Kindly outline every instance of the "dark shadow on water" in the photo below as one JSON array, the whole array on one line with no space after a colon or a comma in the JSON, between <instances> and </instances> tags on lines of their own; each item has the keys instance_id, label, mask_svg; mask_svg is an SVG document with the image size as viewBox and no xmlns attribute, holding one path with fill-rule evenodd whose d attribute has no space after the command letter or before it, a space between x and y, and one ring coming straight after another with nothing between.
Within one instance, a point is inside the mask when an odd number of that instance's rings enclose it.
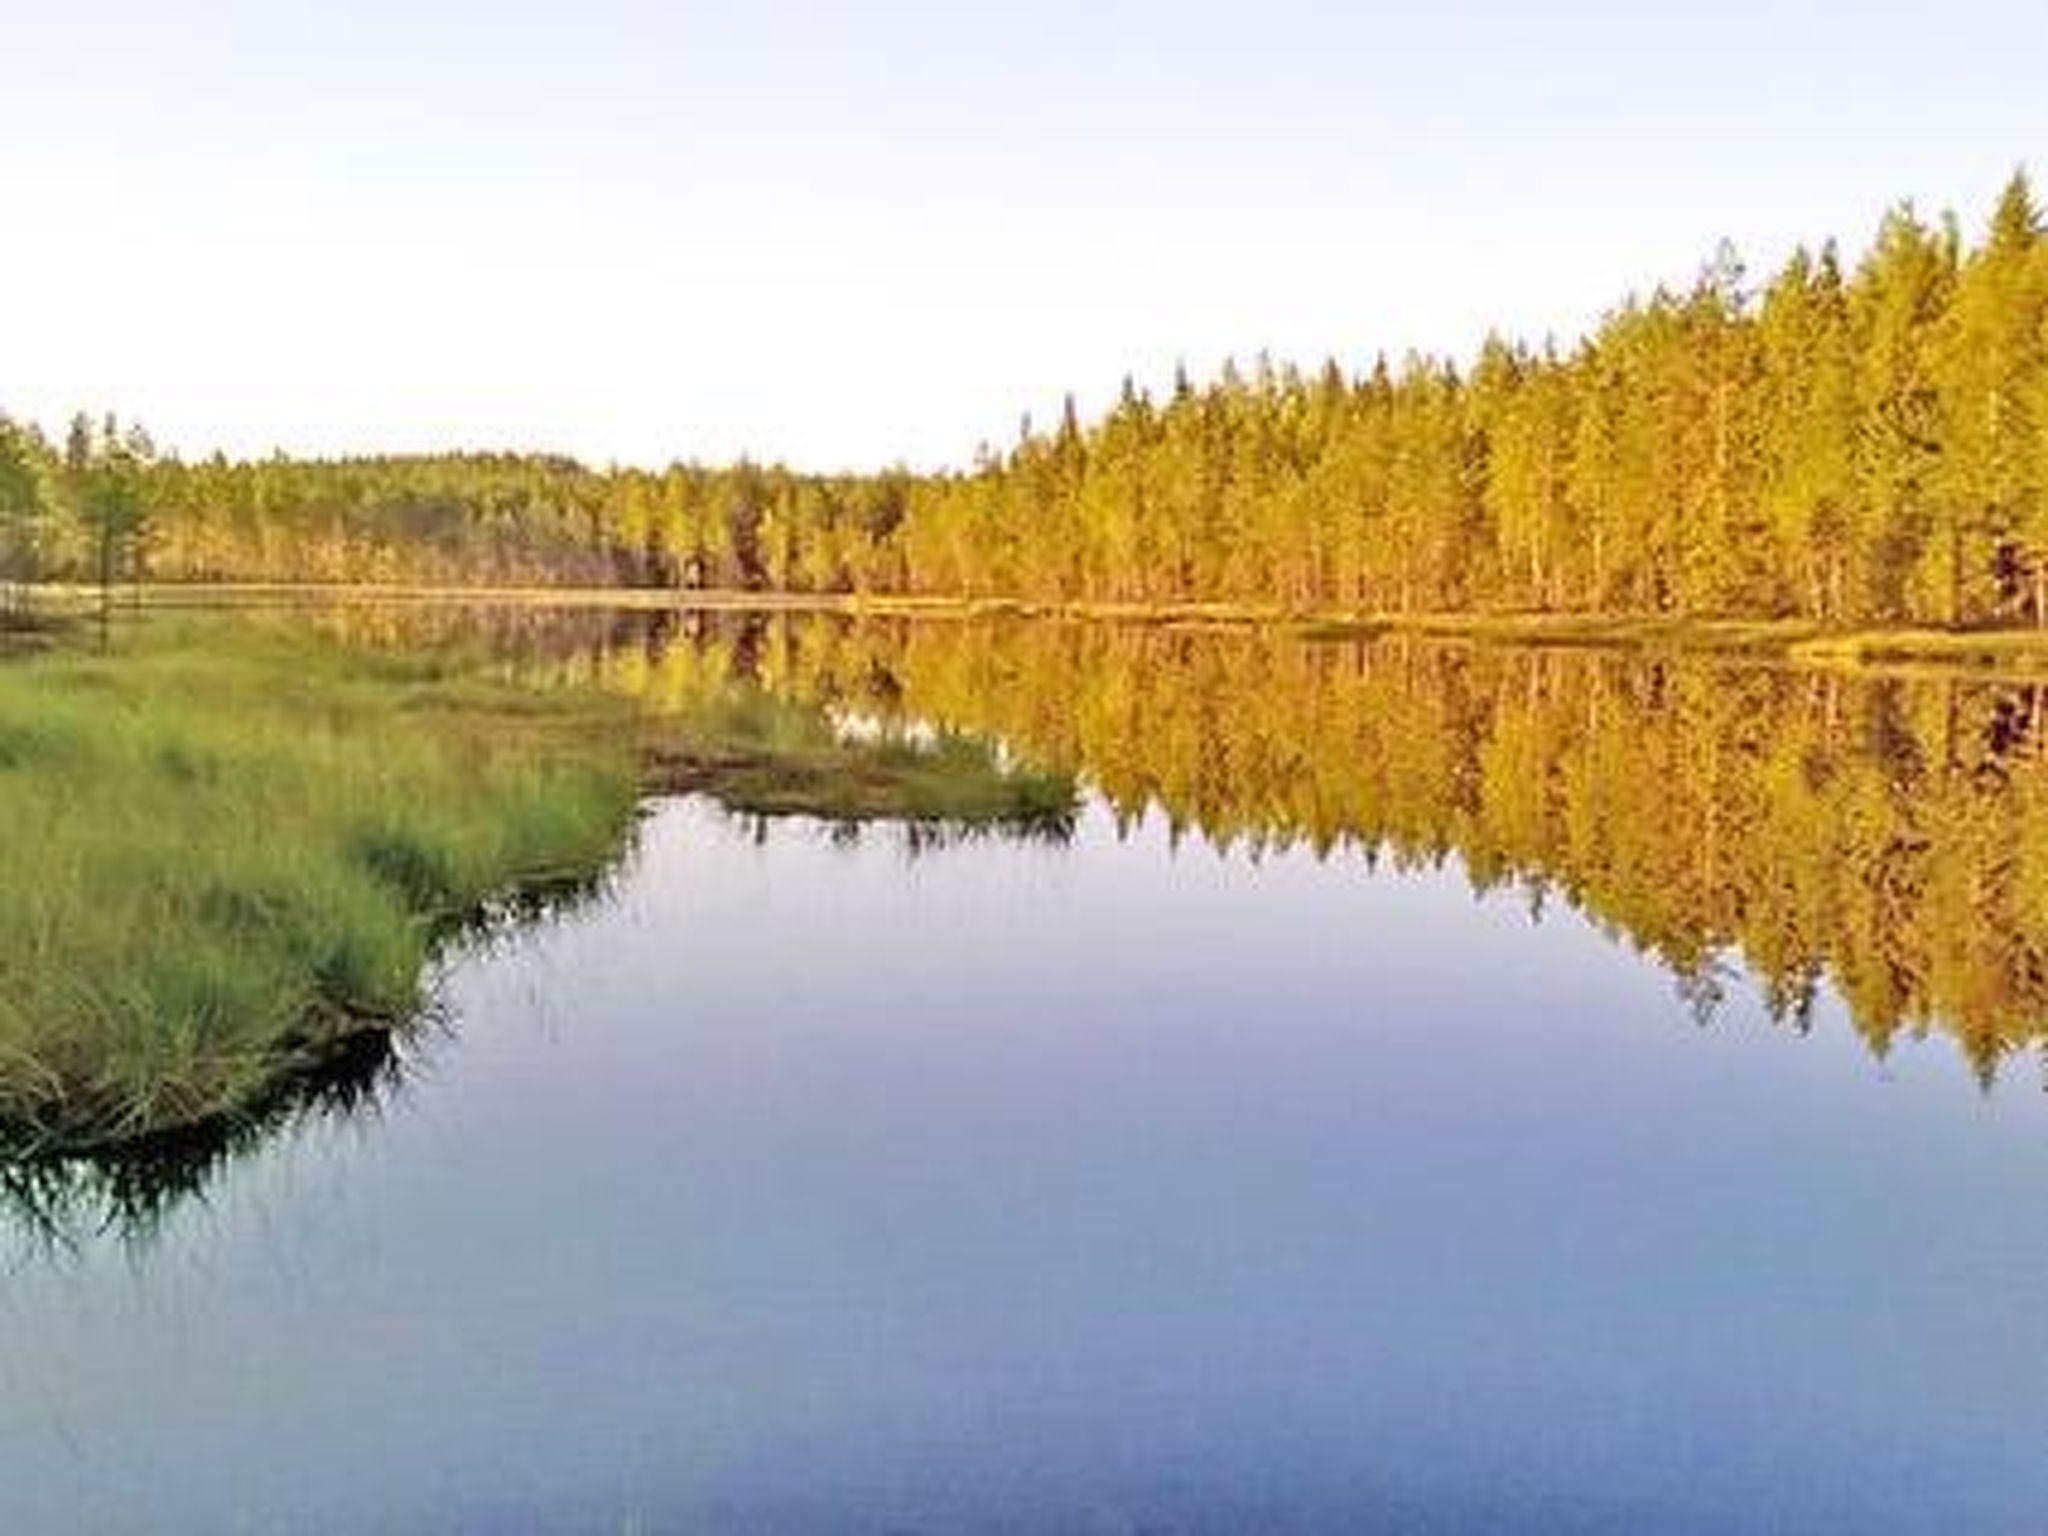
<instances>
[{"instance_id":1,"label":"dark shadow on water","mask_svg":"<svg viewBox=\"0 0 2048 1536\"><path fill-rule=\"evenodd\" d=\"M201 1198L225 1168L283 1138L325 1123L374 1120L394 1102L417 1065L415 1056L432 1026L423 1018L398 1029L367 1028L341 1038L319 1062L280 1076L259 1100L241 1111L167 1133L88 1152L0 1159L0 1223L10 1226L32 1251L60 1255L76 1251L88 1240L110 1235L131 1246L149 1243L176 1209Z\"/></svg>"},{"instance_id":2,"label":"dark shadow on water","mask_svg":"<svg viewBox=\"0 0 2048 1536\"><path fill-rule=\"evenodd\" d=\"M910 860L989 842L1060 849L1072 843L1079 824L1079 801L1064 807L998 820L892 817L845 819L818 818L799 811L762 812L722 803L716 795L705 793L700 796L715 805L757 845L766 843L773 829L797 819L815 821L824 839L833 847L850 851L886 842Z\"/></svg>"},{"instance_id":3,"label":"dark shadow on water","mask_svg":"<svg viewBox=\"0 0 2048 1536\"><path fill-rule=\"evenodd\" d=\"M290 1138L342 1123L370 1125L398 1106L441 1047L456 1039L455 1021L432 992L410 1017L397 1022L366 1021L281 1067L258 1096L235 1110L168 1131L81 1149L49 1147L41 1127L0 1123L0 1234L12 1234L31 1254L61 1258L100 1238L113 1238L131 1249L147 1247L181 1208L202 1201L225 1170ZM436 937L446 953L457 949L470 958L518 943L540 930L590 913L608 904L639 849L632 839L611 868L592 876L528 884L444 925Z\"/></svg>"}]
</instances>

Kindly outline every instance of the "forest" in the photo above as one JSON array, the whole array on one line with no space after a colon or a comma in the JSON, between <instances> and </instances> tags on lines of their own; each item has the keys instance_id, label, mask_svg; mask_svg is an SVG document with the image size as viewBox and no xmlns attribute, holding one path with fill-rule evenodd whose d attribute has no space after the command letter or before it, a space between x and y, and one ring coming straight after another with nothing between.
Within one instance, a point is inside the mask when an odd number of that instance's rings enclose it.
<instances>
[{"instance_id":1,"label":"forest","mask_svg":"<svg viewBox=\"0 0 2048 1536\"><path fill-rule=\"evenodd\" d=\"M121 422L78 417L60 444L29 423L0 417L0 579L17 592L40 580L603 585L1145 604L1236 602L1298 613L1537 612L1800 618L1831 625L2048 626L2048 239L2025 174L2013 175L1979 237L1900 204L1852 262L1831 243L1797 252L1760 284L1725 247L1690 286L1630 297L1572 346L1490 339L1466 367L1429 355L1303 370L1262 360L1198 384L1181 371L1162 400L1127 382L1113 408L1085 424L1070 399L1059 419L952 472L816 476L769 464L596 469L565 458L501 454L183 462Z\"/></svg>"}]
</instances>

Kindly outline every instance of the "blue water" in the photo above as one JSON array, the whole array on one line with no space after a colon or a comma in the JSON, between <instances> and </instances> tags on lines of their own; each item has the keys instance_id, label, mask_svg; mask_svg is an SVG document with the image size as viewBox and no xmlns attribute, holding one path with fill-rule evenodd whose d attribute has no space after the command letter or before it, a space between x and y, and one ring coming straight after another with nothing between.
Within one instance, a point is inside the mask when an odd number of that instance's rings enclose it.
<instances>
[{"instance_id":1,"label":"blue water","mask_svg":"<svg viewBox=\"0 0 2048 1536\"><path fill-rule=\"evenodd\" d=\"M234 1164L147 1240L87 1235L66 1252L13 1233L0 1290L0 1530L8 1533L1343 1532L2036 1531L2048 1517L2048 1101L2024 1070L1982 1093L1949 1044L1909 1042L1878 1062L1826 1001L1810 1035L1770 1024L1739 980L1711 1024L1698 1024L1664 972L1564 909L1471 894L1457 866L1398 874L1345 855L1215 853L1145 824L1123 839L1095 808L1067 847L983 840L913 856L885 830L845 847L801 820L756 830L699 801L658 806L610 899L459 958L444 983L449 1017L381 1112L297 1129Z\"/></svg>"}]
</instances>

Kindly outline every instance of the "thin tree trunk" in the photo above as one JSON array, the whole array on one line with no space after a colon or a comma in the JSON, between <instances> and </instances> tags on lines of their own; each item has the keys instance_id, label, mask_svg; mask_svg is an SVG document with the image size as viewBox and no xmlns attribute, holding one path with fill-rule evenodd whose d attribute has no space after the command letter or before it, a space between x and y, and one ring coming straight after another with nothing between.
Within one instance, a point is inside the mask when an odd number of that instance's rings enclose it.
<instances>
[{"instance_id":1,"label":"thin tree trunk","mask_svg":"<svg viewBox=\"0 0 2048 1536\"><path fill-rule=\"evenodd\" d=\"M1949 587L1948 620L1950 628L1960 628L1962 620L1963 582L1962 551L1963 541L1959 521L1952 517L1949 526Z\"/></svg>"}]
</instances>

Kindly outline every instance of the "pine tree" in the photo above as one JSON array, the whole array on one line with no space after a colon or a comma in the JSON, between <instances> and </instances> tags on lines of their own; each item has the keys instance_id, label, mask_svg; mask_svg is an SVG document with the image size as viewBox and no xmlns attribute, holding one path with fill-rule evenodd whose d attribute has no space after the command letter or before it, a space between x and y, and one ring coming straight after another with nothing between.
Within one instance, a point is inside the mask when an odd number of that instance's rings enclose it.
<instances>
[{"instance_id":1,"label":"pine tree","mask_svg":"<svg viewBox=\"0 0 2048 1536\"><path fill-rule=\"evenodd\" d=\"M1907 205L1887 215L1876 242L1849 287L1850 308L1857 349L1858 418L1855 448L1859 534L1872 584L1869 602L1874 616L1890 619L1917 615L1959 623L1965 611L1964 530L1952 504L1940 517L1935 499L1936 466L1942 449L1936 341L1954 288L1954 244L1921 221Z\"/></svg>"},{"instance_id":2,"label":"pine tree","mask_svg":"<svg viewBox=\"0 0 2048 1536\"><path fill-rule=\"evenodd\" d=\"M2048 271L2043 265L2041 220L2024 175L2016 173L2001 195L1986 242L1964 263L1940 345L1942 459L1938 490L1951 515L1985 547L1996 608L2006 612L2023 600L2036 626L2048 623L2048 489L2035 410L2048 369Z\"/></svg>"}]
</instances>

